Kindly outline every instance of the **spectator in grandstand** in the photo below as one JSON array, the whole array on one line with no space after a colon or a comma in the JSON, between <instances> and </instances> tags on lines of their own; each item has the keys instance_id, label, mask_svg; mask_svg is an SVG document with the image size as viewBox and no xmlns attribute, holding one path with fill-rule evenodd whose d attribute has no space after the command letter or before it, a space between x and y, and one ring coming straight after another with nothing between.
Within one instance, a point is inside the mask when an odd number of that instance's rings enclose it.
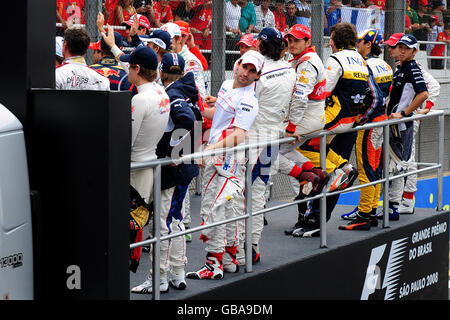
<instances>
[{"instance_id":1,"label":"spectator in grandstand","mask_svg":"<svg viewBox=\"0 0 450 320\"><path fill-rule=\"evenodd\" d=\"M238 63L238 67L233 80L226 80L219 91L218 97L209 100L215 107L202 109L202 115L213 120L209 140L205 150L212 150L232 147L243 143L258 113L258 102L254 91L255 83L260 77L264 59L259 52L252 50L244 54ZM229 154L209 158L205 165L202 178L205 188L202 193L202 204L200 214L204 225L209 225L216 222L236 217L237 211L227 209L227 203L237 196L244 194L244 179L245 169L242 151L237 153ZM223 279L223 272L238 272L238 267L236 256L238 241L238 221L202 230L200 238L206 245L206 264L197 271L187 273L185 277L193 279Z\"/></svg>"},{"instance_id":2,"label":"spectator in grandstand","mask_svg":"<svg viewBox=\"0 0 450 320\"><path fill-rule=\"evenodd\" d=\"M393 74L392 69L384 60L379 58L382 51L380 45L383 40L382 35L378 29L369 29L364 31L358 38L357 49L366 62L369 70L369 86L370 90L364 99L364 105L365 111L361 118L357 120L358 124L373 123L387 120L385 100L388 98ZM360 184L365 184L382 179L383 127L378 127L370 129L358 131L355 148L356 152L358 175ZM351 220L347 225L338 226L342 230L367 230L378 225L378 221L376 212L381 194L381 184L363 187L360 191L359 204L356 209L349 213L340 216L345 220Z\"/></svg>"},{"instance_id":3,"label":"spectator in grandstand","mask_svg":"<svg viewBox=\"0 0 450 320\"><path fill-rule=\"evenodd\" d=\"M162 81L166 92L170 99L170 124L158 144L156 151L158 158L178 158L193 152L191 144L194 139L189 133L193 135L194 124L196 120L193 110L194 104L198 99L198 94L193 77L191 73L184 75L184 59L178 54L168 53L163 57L160 68ZM176 166L164 166L161 170L161 236L178 233L185 230L184 219L182 212L182 204L188 190L189 183L198 173L198 164L187 164L183 163ZM161 243L160 254L160 269L161 281L160 290L165 293L168 289L168 284L177 289L186 289L185 272L185 266L187 262L185 237L181 236ZM132 293L152 293L152 273L151 269L144 283L132 289ZM179 139L180 134L184 138ZM177 144L173 145L174 140Z\"/></svg>"},{"instance_id":4,"label":"spectator in grandstand","mask_svg":"<svg viewBox=\"0 0 450 320\"><path fill-rule=\"evenodd\" d=\"M381 13L382 9L377 5L375 0L368 0L365 2L365 6L369 9L374 10L374 16L370 23L369 28L379 28L380 19L381 17Z\"/></svg>"},{"instance_id":5,"label":"spectator in grandstand","mask_svg":"<svg viewBox=\"0 0 450 320\"><path fill-rule=\"evenodd\" d=\"M100 41L100 59L89 67L95 70L101 75L107 78L110 82L110 91L132 91L133 95L137 93L136 85L130 83L128 79L128 75L126 71L118 62L115 58L111 51L109 46L102 37ZM115 42L120 49L124 48L123 38L118 32L114 32L114 36Z\"/></svg>"},{"instance_id":6,"label":"spectator in grandstand","mask_svg":"<svg viewBox=\"0 0 450 320\"><path fill-rule=\"evenodd\" d=\"M288 31L288 27L286 23L285 8L285 0L275 0L275 9L273 12L275 19L275 28L282 32L286 33Z\"/></svg>"},{"instance_id":7,"label":"spectator in grandstand","mask_svg":"<svg viewBox=\"0 0 450 320\"><path fill-rule=\"evenodd\" d=\"M380 9L384 11L385 9L385 1L387 0L375 0L375 5L380 8Z\"/></svg>"},{"instance_id":8,"label":"spectator in grandstand","mask_svg":"<svg viewBox=\"0 0 450 320\"><path fill-rule=\"evenodd\" d=\"M175 12L175 11L179 6L182 2L185 2L185 0L169 0L169 4L173 13ZM204 0L199 0L202 1Z\"/></svg>"},{"instance_id":9,"label":"spectator in grandstand","mask_svg":"<svg viewBox=\"0 0 450 320\"><path fill-rule=\"evenodd\" d=\"M417 13L411 6L411 2L410 0L406 0L406 14L409 18L411 23L411 27L410 32L406 32L412 34L421 27L420 24L419 17Z\"/></svg>"},{"instance_id":10,"label":"spectator in grandstand","mask_svg":"<svg viewBox=\"0 0 450 320\"><path fill-rule=\"evenodd\" d=\"M402 199L398 210L399 214L414 214L414 195L417 190L417 174L406 176L403 191ZM418 61L417 63L422 73L429 93L428 100L416 112L419 114L425 114L429 112L436 102L440 92L440 84ZM405 34L399 33L392 35L384 44L388 46L388 50L391 57L397 60L399 55L397 45L398 40ZM415 140L421 121L414 121L414 140L412 143L412 150L410 159L406 163L407 168L406 172L417 170L417 164L415 160Z\"/></svg>"},{"instance_id":11,"label":"spectator in grandstand","mask_svg":"<svg viewBox=\"0 0 450 320\"><path fill-rule=\"evenodd\" d=\"M169 4L169 0L158 0L160 1L154 3L154 7L153 7L155 15L155 23L157 28L158 28L162 25L169 22L173 22L174 19L172 10Z\"/></svg>"},{"instance_id":12,"label":"spectator in grandstand","mask_svg":"<svg viewBox=\"0 0 450 320\"><path fill-rule=\"evenodd\" d=\"M286 8L285 16L286 18L286 24L288 28L290 28L294 25L297 24L297 9L295 3L292 1L291 1L287 3Z\"/></svg>"},{"instance_id":13,"label":"spectator in grandstand","mask_svg":"<svg viewBox=\"0 0 450 320\"><path fill-rule=\"evenodd\" d=\"M446 24L444 28L444 31L439 33L435 41L439 42L443 42L447 44L435 44L432 50L431 51L430 55L434 57L440 56L443 57L445 52L445 46L449 44L450 44L450 25ZM431 68L434 69L444 69L444 59L432 59L431 62Z\"/></svg>"},{"instance_id":14,"label":"spectator in grandstand","mask_svg":"<svg viewBox=\"0 0 450 320\"><path fill-rule=\"evenodd\" d=\"M259 33L260 31L266 27L275 27L275 18L272 12L269 8L269 6L271 2L271 0L262 0L260 4L260 5L255 7L256 20L256 24L254 30L255 33Z\"/></svg>"},{"instance_id":15,"label":"spectator in grandstand","mask_svg":"<svg viewBox=\"0 0 450 320\"><path fill-rule=\"evenodd\" d=\"M296 4L297 10L297 24L302 24L310 28L311 10L310 5L308 4L306 0L291 0Z\"/></svg>"},{"instance_id":16,"label":"spectator in grandstand","mask_svg":"<svg viewBox=\"0 0 450 320\"><path fill-rule=\"evenodd\" d=\"M413 35L415 36L418 41L427 41L428 39L428 33L431 32L430 21L430 16L427 14L428 2L427 0L419 0L418 3L418 9L417 14L419 23L419 27L417 28L413 31ZM426 50L426 44L420 44L419 49L422 50Z\"/></svg>"},{"instance_id":17,"label":"spectator in grandstand","mask_svg":"<svg viewBox=\"0 0 450 320\"><path fill-rule=\"evenodd\" d=\"M64 40L64 38L60 36L56 36L55 40L56 50L56 54L55 65L56 67L60 65L61 65L64 60L64 56L62 51Z\"/></svg>"},{"instance_id":18,"label":"spectator in grandstand","mask_svg":"<svg viewBox=\"0 0 450 320\"><path fill-rule=\"evenodd\" d=\"M330 36L330 28L340 22L341 22L341 11L340 6L341 8L342 4L339 0L330 0L330 1L329 5L326 5L324 9L326 22L326 26L324 31L324 35L329 36Z\"/></svg>"},{"instance_id":19,"label":"spectator in grandstand","mask_svg":"<svg viewBox=\"0 0 450 320\"><path fill-rule=\"evenodd\" d=\"M351 5L352 7L357 8L364 8L364 6L361 0L352 0Z\"/></svg>"},{"instance_id":20,"label":"spectator in grandstand","mask_svg":"<svg viewBox=\"0 0 450 320\"><path fill-rule=\"evenodd\" d=\"M85 7L84 0L56 0L56 15L57 19L62 25L64 29L69 27L75 24L85 24Z\"/></svg>"},{"instance_id":21,"label":"spectator in grandstand","mask_svg":"<svg viewBox=\"0 0 450 320\"><path fill-rule=\"evenodd\" d=\"M88 33L85 28L79 27L70 27L65 31L64 44L63 42L62 52L65 59L61 65L56 68L55 73L55 88L62 90L95 90L110 91L110 84L107 78L103 77L98 73L87 66L84 56L86 54L90 44L90 38Z\"/></svg>"},{"instance_id":22,"label":"spectator in grandstand","mask_svg":"<svg viewBox=\"0 0 450 320\"><path fill-rule=\"evenodd\" d=\"M406 34L398 40L396 45L398 52L397 58L399 63L398 67L394 75L387 111L390 119L399 119L410 116L429 98L428 89L421 70L414 59L415 55L418 51L418 43L414 36ZM410 159L413 151L414 133L414 122L407 122L390 126L390 163L389 168L392 173L397 174L405 170L407 163ZM391 182L389 190L389 220L399 220L399 205L402 200L404 185L404 179L396 179Z\"/></svg>"},{"instance_id":23,"label":"spectator in grandstand","mask_svg":"<svg viewBox=\"0 0 450 320\"><path fill-rule=\"evenodd\" d=\"M212 0L208 0L203 4L202 4L196 8L194 17L190 23L190 33L193 35L195 43L199 46L200 49L211 50L211 39L212 17Z\"/></svg>"},{"instance_id":24,"label":"spectator in grandstand","mask_svg":"<svg viewBox=\"0 0 450 320\"><path fill-rule=\"evenodd\" d=\"M256 19L255 6L252 1L246 0L239 0L238 3L241 8L241 16L239 22L239 28L242 34L243 33L250 33L254 32L254 27L256 24Z\"/></svg>"},{"instance_id":25,"label":"spectator in grandstand","mask_svg":"<svg viewBox=\"0 0 450 320\"><path fill-rule=\"evenodd\" d=\"M122 25L123 22L130 20L133 15L136 14L136 10L133 5L133 0L119 0L119 1L115 9L114 16L112 19L111 24L114 25L118 26Z\"/></svg>"},{"instance_id":26,"label":"spectator in grandstand","mask_svg":"<svg viewBox=\"0 0 450 320\"><path fill-rule=\"evenodd\" d=\"M238 3L238 0L229 0L226 4L225 11L226 9L225 15L225 19L226 31L232 32L236 38L236 36L237 36L241 37L242 33L239 28L239 24L241 15L241 7Z\"/></svg>"},{"instance_id":27,"label":"spectator in grandstand","mask_svg":"<svg viewBox=\"0 0 450 320\"><path fill-rule=\"evenodd\" d=\"M151 0L134 0L134 6L136 10L137 13L146 16L149 21L150 21L152 27L155 27L153 4Z\"/></svg>"},{"instance_id":28,"label":"spectator in grandstand","mask_svg":"<svg viewBox=\"0 0 450 320\"><path fill-rule=\"evenodd\" d=\"M438 25L441 27L445 26L444 25L444 17L443 15L444 11L448 11L445 9L446 5L443 0L432 0L431 5L432 3L432 9L431 14L438 17Z\"/></svg>"},{"instance_id":29,"label":"spectator in grandstand","mask_svg":"<svg viewBox=\"0 0 450 320\"><path fill-rule=\"evenodd\" d=\"M433 15L431 16L430 17L430 22L431 32L428 33L428 41L436 41L437 37L438 37L439 33L443 32L443 27L440 27L438 17L434 15ZM431 56L431 52L436 44L427 44L427 56ZM428 59L428 68L431 69L433 65L432 59Z\"/></svg>"},{"instance_id":30,"label":"spectator in grandstand","mask_svg":"<svg viewBox=\"0 0 450 320\"><path fill-rule=\"evenodd\" d=\"M187 22L190 22L193 18L196 12L197 4L200 1L196 0L185 0L187 1L182 1L174 12L174 21L179 20L183 20Z\"/></svg>"}]
</instances>

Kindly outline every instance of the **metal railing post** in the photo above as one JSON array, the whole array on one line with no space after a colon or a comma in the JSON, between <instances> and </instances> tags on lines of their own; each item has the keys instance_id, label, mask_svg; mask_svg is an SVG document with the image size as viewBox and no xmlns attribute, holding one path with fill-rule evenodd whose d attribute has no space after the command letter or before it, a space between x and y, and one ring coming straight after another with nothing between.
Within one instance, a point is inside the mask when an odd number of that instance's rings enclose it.
<instances>
[{"instance_id":1,"label":"metal railing post","mask_svg":"<svg viewBox=\"0 0 450 320\"><path fill-rule=\"evenodd\" d=\"M252 230L253 226L252 205L252 164L249 157L250 153L248 148L245 151L245 157L247 160L246 164L245 179L245 214L249 216L245 219L245 246L246 268L246 272L252 272Z\"/></svg>"},{"instance_id":2,"label":"metal railing post","mask_svg":"<svg viewBox=\"0 0 450 320\"><path fill-rule=\"evenodd\" d=\"M390 129L389 125L383 126L383 136L384 134L383 143L383 176L385 180L383 188L383 228L389 228L389 137Z\"/></svg>"},{"instance_id":3,"label":"metal railing post","mask_svg":"<svg viewBox=\"0 0 450 320\"><path fill-rule=\"evenodd\" d=\"M323 188L322 193L322 197L320 200L320 248L327 248L326 219L326 210L327 212L326 195L327 191L326 188ZM320 138L320 165L324 171L326 169L326 140L327 136L323 134Z\"/></svg>"},{"instance_id":4,"label":"metal railing post","mask_svg":"<svg viewBox=\"0 0 450 320\"><path fill-rule=\"evenodd\" d=\"M153 245L152 256L152 300L160 300L160 267L161 233L160 234L161 227L160 223L161 223L160 213L161 207L161 164L158 164L153 171L153 190L154 194L153 201L154 210L153 221L153 235L156 239L156 241Z\"/></svg>"},{"instance_id":5,"label":"metal railing post","mask_svg":"<svg viewBox=\"0 0 450 320\"><path fill-rule=\"evenodd\" d=\"M443 169L444 157L444 138L445 122L444 113L438 117L439 125L438 148L438 162L440 165L437 172L437 210L440 211L443 209L443 173L444 167Z\"/></svg>"}]
</instances>

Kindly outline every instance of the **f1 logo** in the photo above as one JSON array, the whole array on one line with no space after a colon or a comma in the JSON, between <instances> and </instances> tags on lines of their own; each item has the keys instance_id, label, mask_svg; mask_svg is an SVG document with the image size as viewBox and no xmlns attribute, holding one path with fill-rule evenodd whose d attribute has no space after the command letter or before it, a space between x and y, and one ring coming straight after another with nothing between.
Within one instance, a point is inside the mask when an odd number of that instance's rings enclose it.
<instances>
[{"instance_id":1,"label":"f1 logo","mask_svg":"<svg viewBox=\"0 0 450 320\"><path fill-rule=\"evenodd\" d=\"M366 273L365 279L361 296L361 300L368 300L369 296L374 293L378 289L386 289L384 299L389 300L394 299L397 292L398 281L402 268L403 261L406 256L406 247L408 238L403 238L398 240L393 241L389 253L384 279L382 279L382 274L380 266L380 262L384 255L387 245L385 244L372 249Z\"/></svg>"}]
</instances>

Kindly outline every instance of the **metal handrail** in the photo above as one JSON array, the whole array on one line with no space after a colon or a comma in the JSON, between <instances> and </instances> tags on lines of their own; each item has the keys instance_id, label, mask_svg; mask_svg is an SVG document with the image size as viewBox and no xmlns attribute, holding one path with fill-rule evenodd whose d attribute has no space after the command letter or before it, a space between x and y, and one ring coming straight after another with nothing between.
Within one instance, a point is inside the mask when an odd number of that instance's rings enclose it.
<instances>
[{"instance_id":1,"label":"metal handrail","mask_svg":"<svg viewBox=\"0 0 450 320\"><path fill-rule=\"evenodd\" d=\"M389 182L395 179L399 179L411 175L437 169L437 182L438 186L437 199L437 210L441 211L443 207L443 168L442 164L444 160L444 110L432 110L427 115L417 114L407 118L386 120L379 122L367 124L346 130L345 132L355 132L379 127L383 127L383 150L389 150L389 127L392 125L434 117L439 117L438 156L438 163L417 163L427 167L405 173L389 176L389 152L384 152L383 167L383 178L376 181L351 187L344 190L329 192L323 190L321 194L268 208L255 212L251 212L251 174L252 168L249 160L246 165L245 188L246 192L245 199L245 214L240 216L197 227L170 235L161 236L160 227L161 166L177 164L232 152L245 151L247 160L250 149L261 148L271 145L277 145L291 142L296 140L291 137L249 144L242 144L231 148L211 150L189 154L178 159L165 158L131 163L130 171L148 168L154 168L154 176L153 191L154 197L153 238L139 242L130 245L130 249L149 244L155 245L152 252L153 299L160 300L160 294L159 286L160 280L160 242L220 225L240 220L246 219L245 227L246 257L246 272L252 272L251 249L251 232L253 216L259 215L312 200L320 199L320 248L327 248L326 233L326 197L349 192L380 183L383 183L383 228L389 228ZM326 153L326 137L337 133L324 130L317 133L301 136L305 139L320 137L320 166L325 169Z\"/></svg>"}]
</instances>

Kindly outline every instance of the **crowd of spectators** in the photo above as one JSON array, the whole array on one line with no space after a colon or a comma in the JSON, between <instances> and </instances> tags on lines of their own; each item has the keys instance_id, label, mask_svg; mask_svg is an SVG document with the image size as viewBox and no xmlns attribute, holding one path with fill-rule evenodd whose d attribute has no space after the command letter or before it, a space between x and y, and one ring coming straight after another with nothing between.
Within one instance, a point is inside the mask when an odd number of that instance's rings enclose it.
<instances>
[{"instance_id":1,"label":"crowd of spectators","mask_svg":"<svg viewBox=\"0 0 450 320\"><path fill-rule=\"evenodd\" d=\"M163 24L179 20L183 20L189 23L195 42L200 49L211 49L212 5L212 0L103 0L103 12L107 23L111 25L130 27L130 21L135 13L142 15L143 27L149 34L151 28L158 28ZM295 24L301 24L311 27L311 0L225 0L225 23L228 34L227 49L235 50L235 45L243 35L251 33L258 33L265 27L274 27L285 33ZM406 0L405 33L413 34L419 41L435 41L439 38L447 41L444 30L445 15L448 11L446 2L439 0ZM326 36L330 34L329 29L342 20L341 13L341 7L369 8L380 10L385 10L385 0L324 0L324 32ZM85 0L57 0L57 19L65 27L71 24L85 22L84 11ZM427 51L428 55L435 54L441 54L442 50L433 50L434 44L422 44L420 49ZM121 35L126 36L126 30L120 30ZM436 67L436 64L429 63L429 67Z\"/></svg>"}]
</instances>

